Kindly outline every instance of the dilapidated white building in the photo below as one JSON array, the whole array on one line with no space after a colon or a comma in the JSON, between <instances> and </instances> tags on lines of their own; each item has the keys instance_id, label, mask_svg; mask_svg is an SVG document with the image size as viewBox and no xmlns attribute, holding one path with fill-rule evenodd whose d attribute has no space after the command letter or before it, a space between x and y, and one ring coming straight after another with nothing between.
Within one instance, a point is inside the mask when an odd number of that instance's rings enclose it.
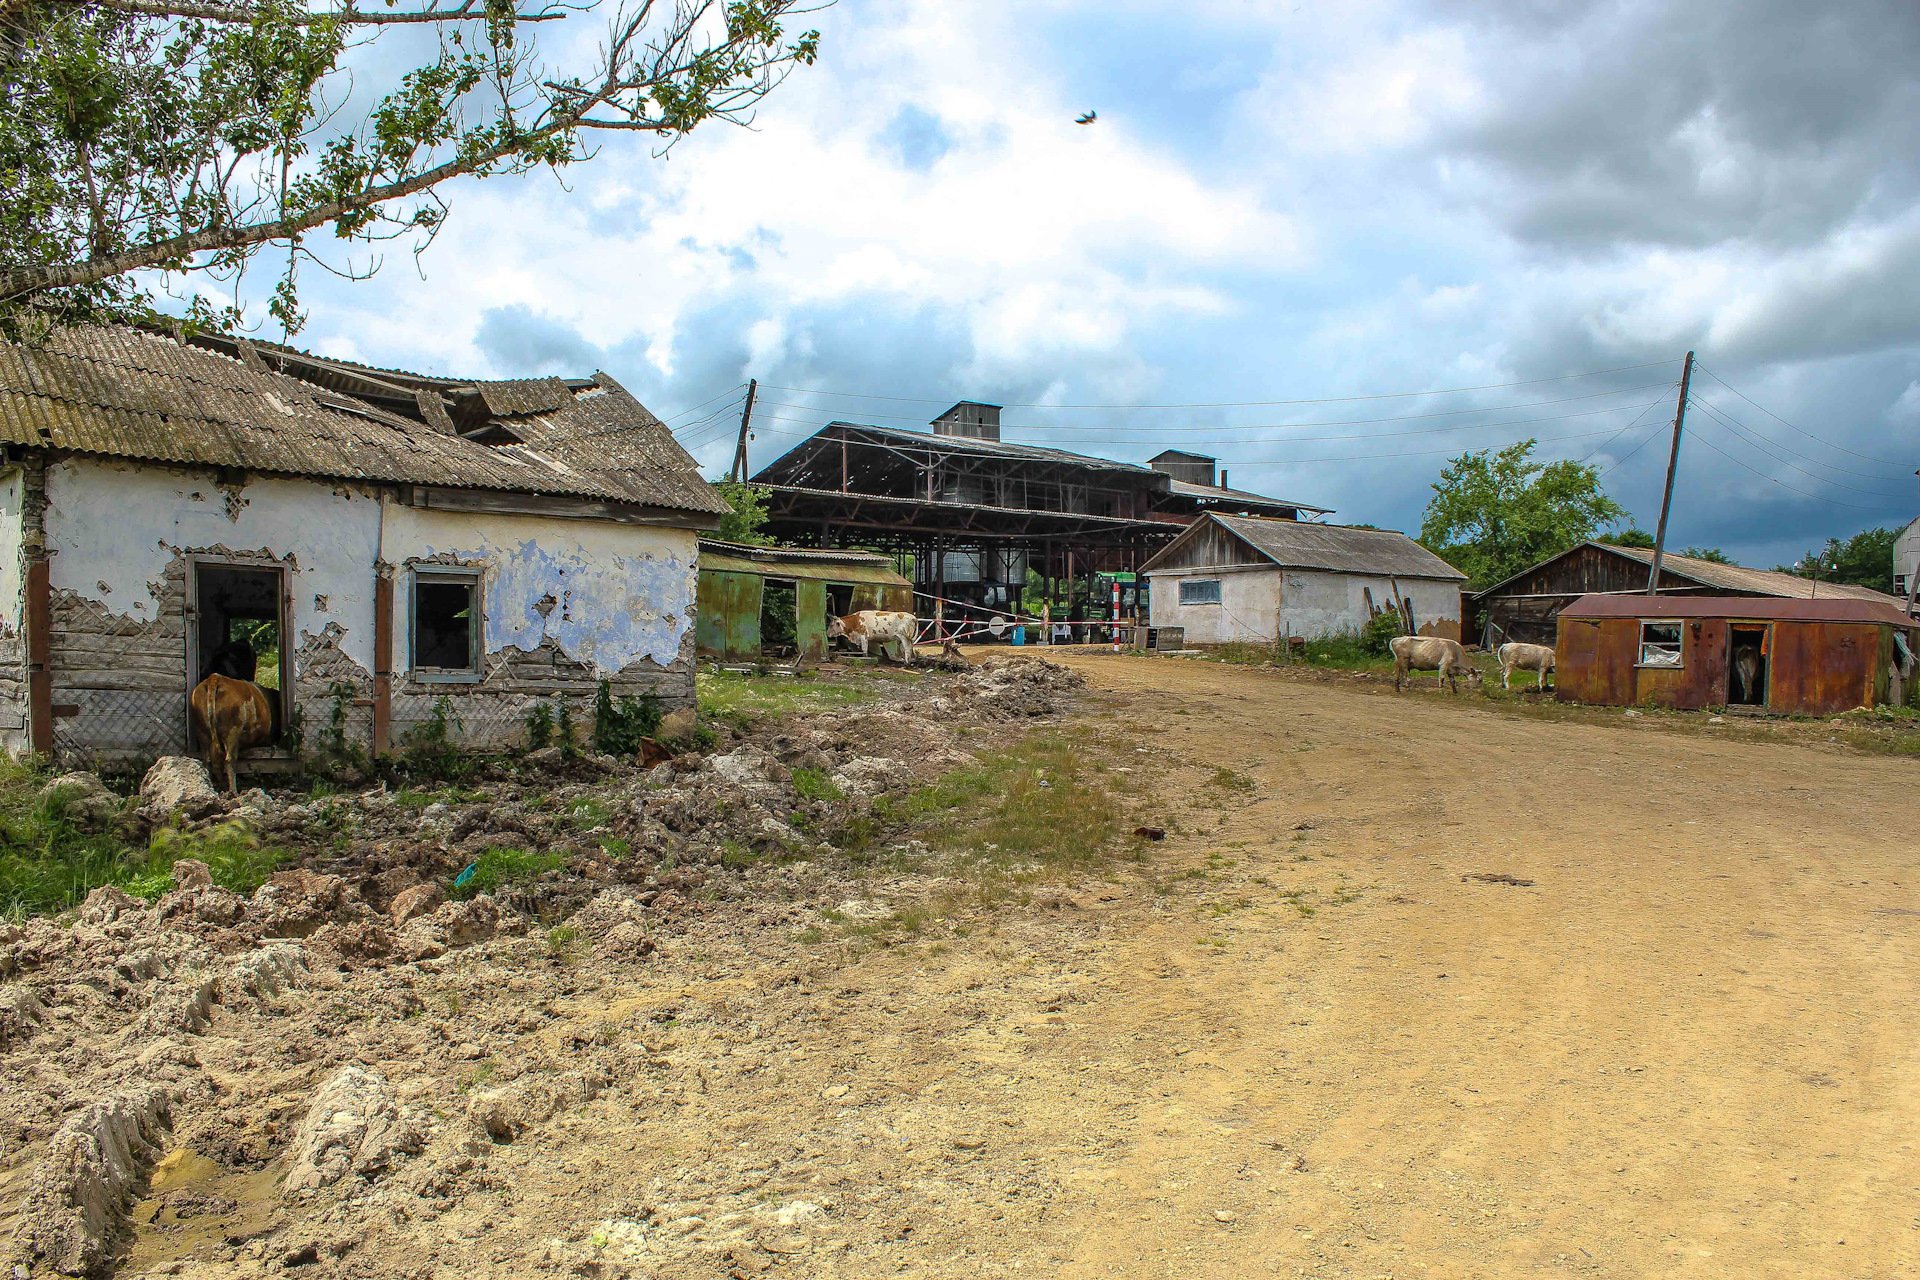
<instances>
[{"instance_id":1,"label":"dilapidated white building","mask_svg":"<svg viewBox=\"0 0 1920 1280\"><path fill-rule=\"evenodd\" d=\"M485 382L376 369L243 340L116 329L63 330L39 346L0 345L0 741L64 758L129 762L189 749L186 696L221 646L243 639L262 656L258 681L275 692L285 751L351 743L376 752L400 746L446 696L462 742L500 746L524 739L527 711L564 694L584 717L602 677L620 694L654 691L668 710L692 704L698 531L715 528L725 508L663 425L609 376Z\"/></svg>"},{"instance_id":2,"label":"dilapidated white building","mask_svg":"<svg viewBox=\"0 0 1920 1280\"><path fill-rule=\"evenodd\" d=\"M1398 606L1417 633L1460 638L1462 573L1399 532L1250 516L1206 513L1141 568L1150 585L1151 624L1157 628L1183 628L1185 643L1201 645L1241 642L1270 643L1284 635L1309 638L1361 630L1376 612Z\"/></svg>"}]
</instances>

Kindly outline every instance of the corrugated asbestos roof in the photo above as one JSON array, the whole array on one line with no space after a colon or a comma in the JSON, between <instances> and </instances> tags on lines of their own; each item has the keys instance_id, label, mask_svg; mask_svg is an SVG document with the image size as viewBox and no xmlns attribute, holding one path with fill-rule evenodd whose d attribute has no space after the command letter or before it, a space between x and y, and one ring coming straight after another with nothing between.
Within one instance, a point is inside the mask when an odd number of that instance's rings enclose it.
<instances>
[{"instance_id":1,"label":"corrugated asbestos roof","mask_svg":"<svg viewBox=\"0 0 1920 1280\"><path fill-rule=\"evenodd\" d=\"M1231 503L1237 502L1323 513L1331 510L1310 504L1234 489L1199 484L1173 479L1171 483L1171 493L1199 500Z\"/></svg>"},{"instance_id":2,"label":"corrugated asbestos roof","mask_svg":"<svg viewBox=\"0 0 1920 1280\"><path fill-rule=\"evenodd\" d=\"M971 452L1057 463L1103 471L1142 472L1156 476L1164 474L1142 465L1089 456L1052 448L959 436L935 435L931 432L840 421L830 422L822 432L838 427L889 437L908 444L962 452Z\"/></svg>"},{"instance_id":3,"label":"corrugated asbestos roof","mask_svg":"<svg viewBox=\"0 0 1920 1280\"><path fill-rule=\"evenodd\" d=\"M1920 627L1920 623L1890 603L1850 598L1820 596L1812 599L1740 596L1682 596L1603 593L1580 596L1562 610L1560 616L1571 618L1710 618L1877 623L1909 628Z\"/></svg>"},{"instance_id":4,"label":"corrugated asbestos roof","mask_svg":"<svg viewBox=\"0 0 1920 1280\"><path fill-rule=\"evenodd\" d=\"M757 576L833 583L910 587L911 583L895 571L884 557L866 554L840 555L830 558L813 556L777 559L758 554L772 549L709 543L703 540L700 545L699 566L702 572L714 571L752 574Z\"/></svg>"},{"instance_id":5,"label":"corrugated asbestos roof","mask_svg":"<svg viewBox=\"0 0 1920 1280\"><path fill-rule=\"evenodd\" d=\"M522 444L496 449L334 391L166 337L127 328L61 330L37 348L0 343L0 442L115 457L357 481L431 485L572 497L718 514L728 509L698 475L697 466L653 415L609 377L596 374L596 389L578 398L558 379L478 384L491 409L495 403Z\"/></svg>"},{"instance_id":6,"label":"corrugated asbestos roof","mask_svg":"<svg viewBox=\"0 0 1920 1280\"><path fill-rule=\"evenodd\" d=\"M1388 577L1464 580L1466 576L1404 534L1397 532L1308 523L1292 520L1205 513L1200 520L1213 520L1280 566ZM1148 573L1186 538L1184 534L1145 565Z\"/></svg>"},{"instance_id":7,"label":"corrugated asbestos roof","mask_svg":"<svg viewBox=\"0 0 1920 1280\"><path fill-rule=\"evenodd\" d=\"M1744 591L1785 598L1841 598L1895 605L1895 598L1889 594L1850 584L1819 583L1791 574L1729 565L1668 553L1662 557L1663 571L1671 571L1707 586L1736 591ZM1651 566L1653 550L1600 544L1612 551Z\"/></svg>"}]
</instances>

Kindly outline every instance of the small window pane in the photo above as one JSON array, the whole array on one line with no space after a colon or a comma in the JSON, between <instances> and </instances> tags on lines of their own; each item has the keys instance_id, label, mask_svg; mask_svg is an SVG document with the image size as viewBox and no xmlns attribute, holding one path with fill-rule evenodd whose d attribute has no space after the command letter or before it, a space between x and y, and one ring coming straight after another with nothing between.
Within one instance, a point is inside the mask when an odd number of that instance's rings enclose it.
<instances>
[{"instance_id":1,"label":"small window pane","mask_svg":"<svg viewBox=\"0 0 1920 1280\"><path fill-rule=\"evenodd\" d=\"M1663 623L1643 622L1641 639L1639 664L1645 666L1678 668L1682 666L1681 651L1681 625L1677 623Z\"/></svg>"},{"instance_id":2,"label":"small window pane","mask_svg":"<svg viewBox=\"0 0 1920 1280\"><path fill-rule=\"evenodd\" d=\"M415 580L414 643L415 667L466 670L474 666L472 637L474 585L470 582L435 580Z\"/></svg>"},{"instance_id":3,"label":"small window pane","mask_svg":"<svg viewBox=\"0 0 1920 1280\"><path fill-rule=\"evenodd\" d=\"M1217 579L1205 580L1190 580L1181 580L1179 598L1181 605L1208 604L1219 604L1221 600L1221 581Z\"/></svg>"}]
</instances>

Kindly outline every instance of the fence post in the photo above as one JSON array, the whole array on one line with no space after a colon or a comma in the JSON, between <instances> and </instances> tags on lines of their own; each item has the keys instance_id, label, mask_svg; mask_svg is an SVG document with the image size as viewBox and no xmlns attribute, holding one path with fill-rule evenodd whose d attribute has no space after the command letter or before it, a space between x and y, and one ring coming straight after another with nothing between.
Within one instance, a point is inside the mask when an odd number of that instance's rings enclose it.
<instances>
[{"instance_id":1,"label":"fence post","mask_svg":"<svg viewBox=\"0 0 1920 1280\"><path fill-rule=\"evenodd\" d=\"M26 584L26 612L30 747L35 754L51 756L54 749L52 706L49 561L43 557L28 561Z\"/></svg>"},{"instance_id":2,"label":"fence post","mask_svg":"<svg viewBox=\"0 0 1920 1280\"><path fill-rule=\"evenodd\" d=\"M373 670L372 747L376 757L387 754L391 748L391 702L393 579L392 566L383 563L376 566Z\"/></svg>"}]
</instances>

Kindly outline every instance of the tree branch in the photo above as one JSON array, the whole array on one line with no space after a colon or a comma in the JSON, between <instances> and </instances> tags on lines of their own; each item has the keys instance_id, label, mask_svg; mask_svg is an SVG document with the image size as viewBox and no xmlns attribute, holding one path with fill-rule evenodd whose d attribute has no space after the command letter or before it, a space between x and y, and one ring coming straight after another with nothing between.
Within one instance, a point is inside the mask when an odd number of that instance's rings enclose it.
<instances>
[{"instance_id":1,"label":"tree branch","mask_svg":"<svg viewBox=\"0 0 1920 1280\"><path fill-rule=\"evenodd\" d=\"M363 12L350 4L339 10L309 13L275 13L275 20L291 26L308 26L331 23L347 26L426 24L484 20L491 17L481 0L463 0L458 8ZM199 19L225 23L251 23L260 15L255 6L221 3L210 0L85 0L85 7L150 17ZM563 20L571 13L590 11L592 4L577 5L555 1L533 11L513 13L514 23ZM0 5L0 17L26 5L31 0L5 0Z\"/></svg>"}]
</instances>

